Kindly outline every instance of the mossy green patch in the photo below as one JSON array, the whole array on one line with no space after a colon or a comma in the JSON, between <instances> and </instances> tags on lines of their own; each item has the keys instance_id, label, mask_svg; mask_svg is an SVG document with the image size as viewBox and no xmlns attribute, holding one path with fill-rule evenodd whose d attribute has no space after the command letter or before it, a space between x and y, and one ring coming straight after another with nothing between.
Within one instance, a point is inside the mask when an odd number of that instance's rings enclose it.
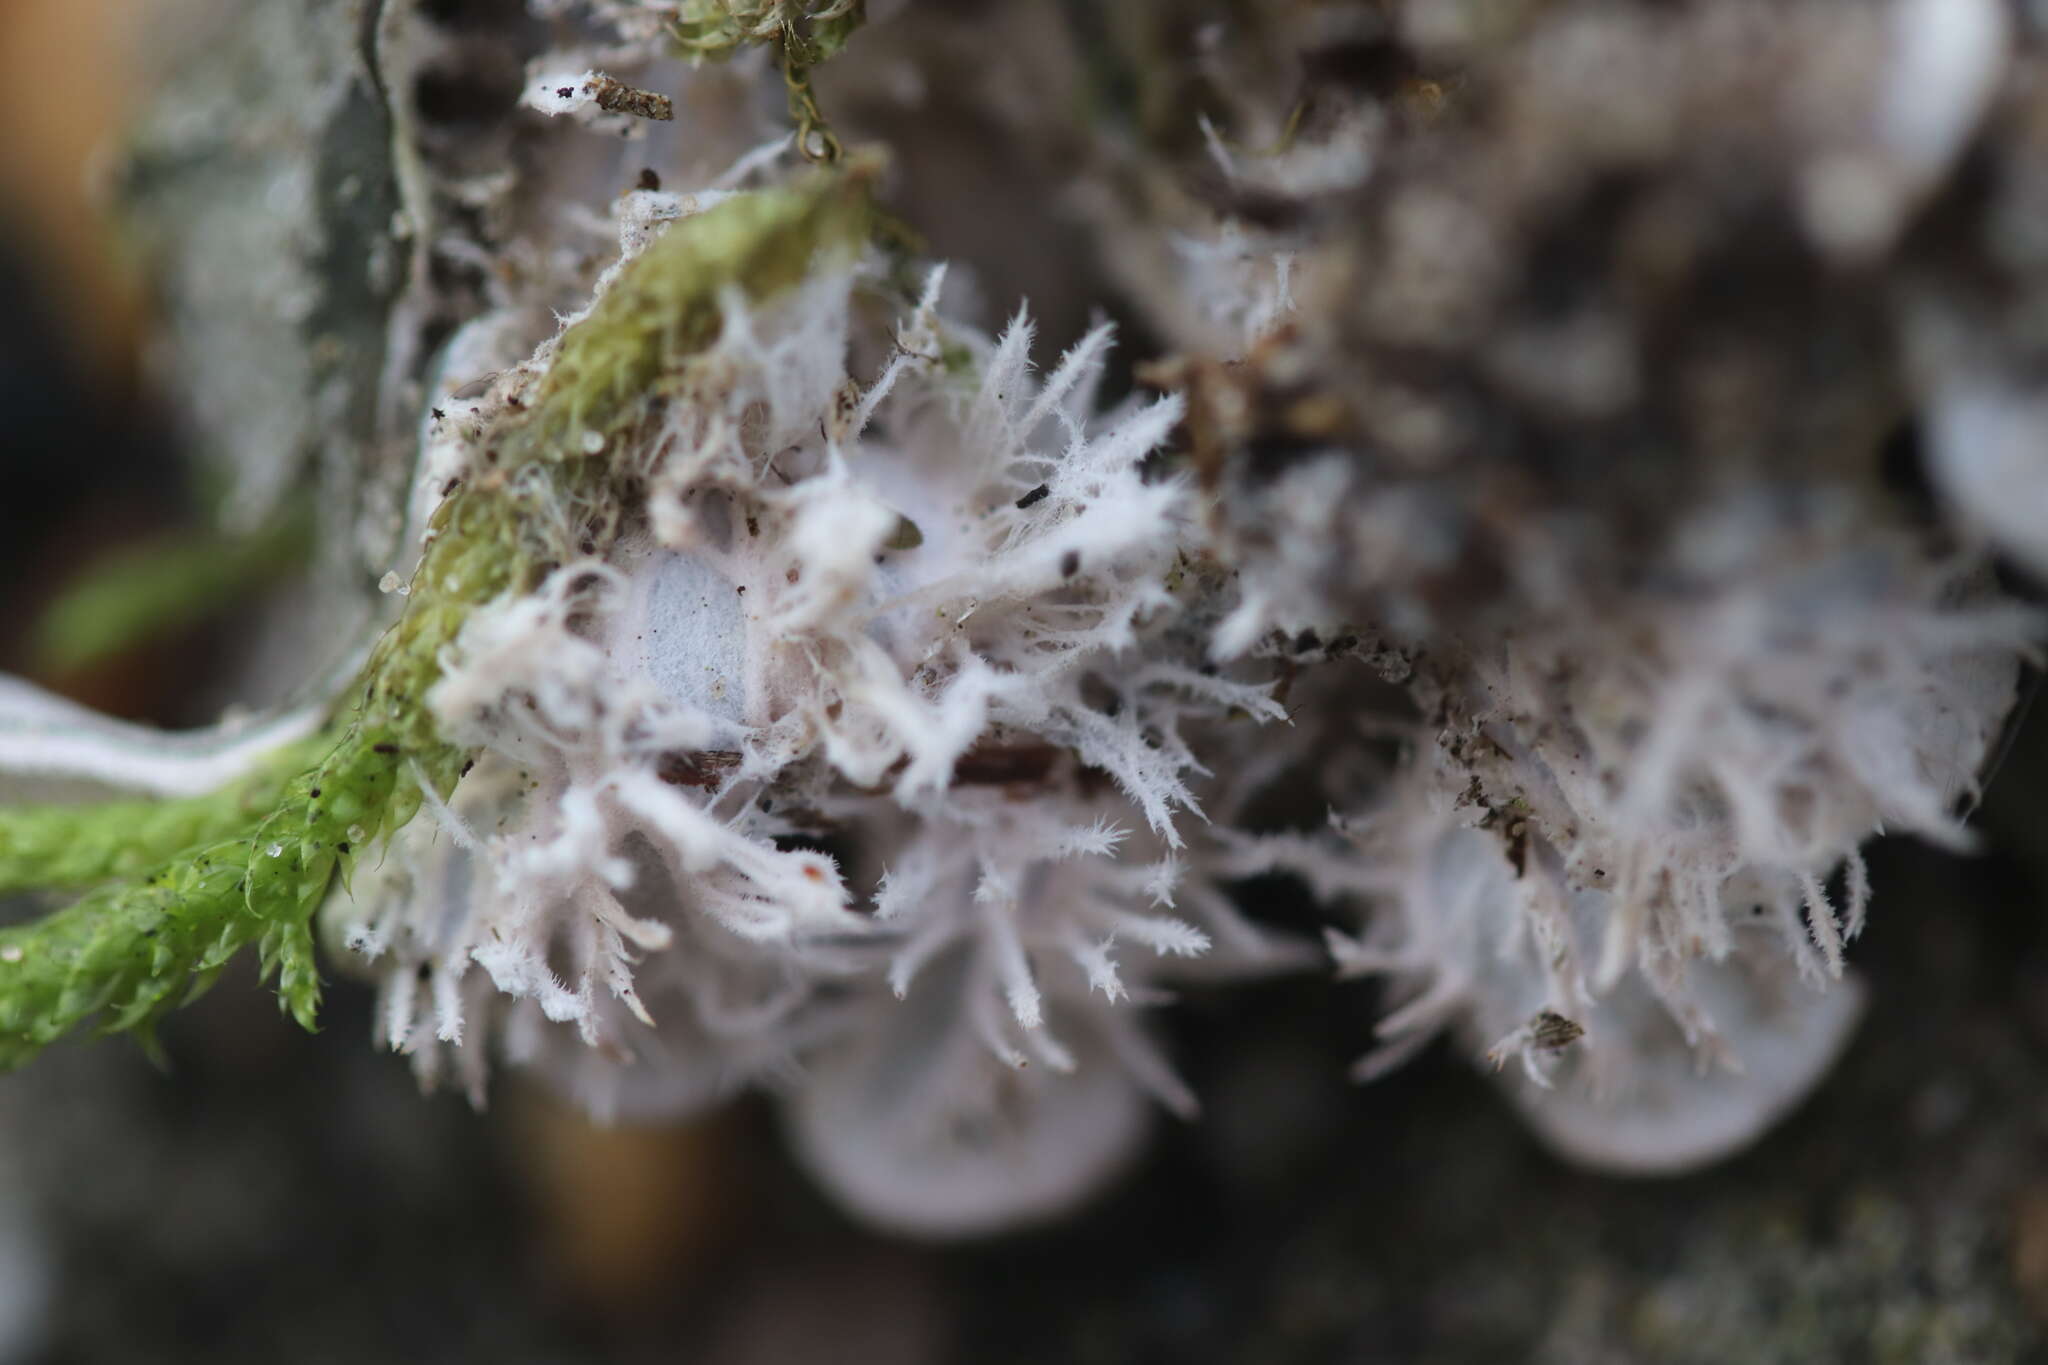
<instances>
[{"instance_id":1,"label":"mossy green patch","mask_svg":"<svg viewBox=\"0 0 2048 1365\"><path fill-rule=\"evenodd\" d=\"M773 42L781 48L786 61L807 68L836 55L865 20L865 0L684 0L670 31L682 53L697 58L721 59L746 46Z\"/></svg>"},{"instance_id":2,"label":"mossy green patch","mask_svg":"<svg viewBox=\"0 0 2048 1365\"><path fill-rule=\"evenodd\" d=\"M722 59L745 46L767 43L775 48L785 78L798 151L813 161L835 162L841 154L841 147L819 109L809 81L812 68L838 54L865 20L865 0L685 0L669 29L679 51L695 60Z\"/></svg>"},{"instance_id":3,"label":"mossy green patch","mask_svg":"<svg viewBox=\"0 0 2048 1365\"><path fill-rule=\"evenodd\" d=\"M756 300L776 295L802 280L820 249L848 249L866 240L871 222L870 187L878 169L874 161L854 158L843 171L819 175L803 188L762 191L729 200L672 226L634 258L583 320L562 336L535 402L503 431L504 459L513 466L542 456L579 454L587 432L607 436L631 424L662 394L661 377L714 342L723 323L722 294L735 286Z\"/></svg>"},{"instance_id":4,"label":"mossy green patch","mask_svg":"<svg viewBox=\"0 0 2048 1365\"><path fill-rule=\"evenodd\" d=\"M57 598L37 623L33 646L39 664L62 674L88 666L142 642L183 629L229 605L250 590L303 564L314 528L308 510L302 507L253 535L224 539L195 532L171 536L118 552L94 566Z\"/></svg>"},{"instance_id":5,"label":"mossy green patch","mask_svg":"<svg viewBox=\"0 0 2048 1365\"><path fill-rule=\"evenodd\" d=\"M267 757L257 770L213 792L191 797L129 800L0 809L0 895L25 890L82 889L117 877L141 875L187 849L227 837L276 807L290 779L321 758L333 745L335 736L327 732L285 746Z\"/></svg>"}]
</instances>

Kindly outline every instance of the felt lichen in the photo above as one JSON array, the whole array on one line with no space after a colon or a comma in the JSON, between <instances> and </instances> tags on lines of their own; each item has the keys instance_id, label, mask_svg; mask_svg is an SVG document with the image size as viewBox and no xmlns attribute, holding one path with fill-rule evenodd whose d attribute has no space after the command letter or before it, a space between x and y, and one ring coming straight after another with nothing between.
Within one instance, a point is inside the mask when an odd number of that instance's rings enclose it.
<instances>
[{"instance_id":1,"label":"felt lichen","mask_svg":"<svg viewBox=\"0 0 2048 1365\"><path fill-rule=\"evenodd\" d=\"M0 1013L13 1059L89 1016L141 1027L249 942L302 1020L318 1000L311 939L379 983L379 1039L482 1099L494 1065L531 1067L600 1113L687 1113L746 1083L779 1090L797 1150L851 1208L916 1233L982 1232L1070 1207L1130 1155L1154 1109L1196 1112L1152 1021L1183 986L1314 965L1318 949L1244 914L1246 879L1288 874L1341 974L1381 980L1386 1011L1357 1070L1372 1077L1449 1031L1560 1152L1606 1169L1677 1170L1735 1150L1807 1093L1855 1024L1854 941L1878 897L1861 847L1883 831L1968 847L1967 818L2044 626L1998 558L2040 559L2036 314L2048 284L2029 140L2044 121L1995 3L1241 5L977 7L975 19L789 0L548 0L616 44L522 53L523 105L492 133L442 128L415 148L417 257L385 394L419 437L414 478L361 513L402 609L359 668L269 760L246 738L182 757L41 702L0 700L0 765L160 791L173 800L0 814L0 883L86 886L85 899L40 924L0 931ZM950 272L871 203L884 186L962 240L1006 243ZM845 154L818 117L814 77L839 116L896 130L918 155ZM1017 155L957 157L948 98L1013 141ZM981 306L1015 278L1053 295L1030 310ZM1109 285L1139 326L1081 320ZM1118 333L1151 350L1121 385ZM506 60L450 41L432 60Z\"/></svg>"},{"instance_id":2,"label":"felt lichen","mask_svg":"<svg viewBox=\"0 0 2048 1365\"><path fill-rule=\"evenodd\" d=\"M629 421L657 396L659 375L685 365L716 325L721 299L771 296L799 276L818 247L857 240L862 180L850 175L822 177L804 188L733 200L684 226L625 271L590 313L562 333L533 403L511 407L467 485L451 488L433 516L405 608L339 701L338 718L327 736L262 760L267 769L289 768L315 747L320 755L280 784L259 778L154 809L122 840L113 836L130 807L28 807L0 810L0 879L15 887L69 885L116 877L45 920L0 930L0 1064L12 1065L97 1015L101 1031L147 1031L164 1012L196 993L242 948L253 942L285 1008L306 1028L314 1026L320 991L309 921L332 882L413 817L423 800L444 800L470 761L470 751L443 736L423 700L441 677L444 655L475 610L506 594L532 590L547 563L604 530L608 465L600 457L605 432Z\"/></svg>"}]
</instances>

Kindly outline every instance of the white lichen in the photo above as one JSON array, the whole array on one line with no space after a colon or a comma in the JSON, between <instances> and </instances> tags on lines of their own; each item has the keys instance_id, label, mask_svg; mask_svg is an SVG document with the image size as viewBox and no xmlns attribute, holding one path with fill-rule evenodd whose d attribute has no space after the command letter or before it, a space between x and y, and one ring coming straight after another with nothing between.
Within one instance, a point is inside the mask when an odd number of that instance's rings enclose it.
<instances>
[{"instance_id":1,"label":"white lichen","mask_svg":"<svg viewBox=\"0 0 2048 1365\"><path fill-rule=\"evenodd\" d=\"M1994 554L2048 566L2048 409L2012 352L2032 335L1936 246L1915 270L1881 271L1964 165L2013 68L2013 23L1993 0L1907 0L1845 20L1827 5L1533 13L1496 33L1471 5L1273 18L1261 38L1387 65L1357 89L1275 90L1260 52L1205 28L1191 62L1218 110L1171 131L1200 170L1165 170L1101 136L1065 201L1172 360L1137 372L1161 391L1105 395L1113 328L1094 324L1042 371L1028 314L977 328L966 281L922 260L893 221L848 254L772 262L773 289L735 279L687 319L662 295L628 325L642 351L575 342L643 300L637 266L831 148L792 43L819 13L754 5L750 22L783 52L684 70L667 46L695 6L551 0L534 11L620 37L525 65L518 158L444 148L438 183L409 161L415 288L397 315L412 326L463 271L474 306L431 366L394 344L419 450L409 490L386 497L386 611L459 587L424 579L460 489L516 490L551 537L515 590L463 602L416 696L446 769L404 768L422 808L321 910L333 949L379 983L378 1040L482 1102L493 1066L526 1067L608 1118L690 1114L749 1084L774 1089L810 1169L864 1217L918 1235L980 1234L1068 1209L1131 1157L1155 1109L1197 1111L1156 1023L1181 986L1310 966L1314 951L1243 914L1240 880L1289 873L1335 921L1325 944L1340 974L1381 981L1387 1008L1357 1074L1375 1077L1448 1031L1558 1151L1607 1170L1676 1171L1736 1150L1798 1102L1843 1047L1861 1004L1849 957L1876 897L1861 848L1886 832L1965 850L1968 816L2043 624L1999 578ZM179 740L120 725L0 679L0 769L46 785L205 794L318 723L313 710ZM1760 260L1814 275L1814 355L1729 276ZM1886 488L1871 447L1921 442L1935 501ZM1498 42L1504 52L1455 91L1422 73ZM903 27L890 75L868 85L927 88ZM1783 106L1706 116L1753 82ZM540 399L579 383L598 396L559 421ZM2008 207L1996 251L2024 253L2028 215ZM499 442L540 431L551 448L502 462ZM239 502L273 502L275 470L245 478ZM1007 81L1004 117L1028 123L1032 93ZM644 136L675 111L688 139Z\"/></svg>"}]
</instances>

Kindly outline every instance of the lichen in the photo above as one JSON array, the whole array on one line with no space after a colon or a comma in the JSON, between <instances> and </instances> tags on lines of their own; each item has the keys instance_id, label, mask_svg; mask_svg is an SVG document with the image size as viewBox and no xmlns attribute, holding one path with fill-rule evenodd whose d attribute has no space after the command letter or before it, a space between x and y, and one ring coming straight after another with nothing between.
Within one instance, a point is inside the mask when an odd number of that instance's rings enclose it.
<instances>
[{"instance_id":1,"label":"lichen","mask_svg":"<svg viewBox=\"0 0 2048 1365\"><path fill-rule=\"evenodd\" d=\"M780 1084L796 1145L841 1198L873 1220L925 1234L981 1231L1067 1208L1129 1156L1151 1109L1195 1112L1148 1022L1180 983L1310 966L1314 947L1248 921L1232 892L1248 876L1291 874L1322 908L1337 969L1383 980L1385 1011L1358 1074L1376 1076L1448 1030L1558 1151L1604 1169L1681 1170L1737 1149L1796 1104L1839 1055L1859 1012L1850 954L1874 902L1865 841L1895 831L1956 848L2044 623L1996 568L2041 557L2033 292L2041 265L2024 29L1994 3L1276 5L989 7L987 32L931 8L896 21L850 0L537 4L593 45L548 53L453 37L409 51L502 76L508 115L407 143L416 251L386 398L422 408L414 484L358 520L406 527L384 583L404 608L328 708L317 761L229 788L184 785L117 848L123 806L0 816L6 879L107 880L48 922L0 934L0 1013L22 1053L94 1012L141 1025L245 942L257 942L293 1013L312 1017L314 914L337 959L379 979L381 1039L481 1099L494 1062L532 1066L597 1110L682 1113L746 1083ZM944 226L961 191L936 164L1021 209L966 213L996 273L947 272L876 199L885 186ZM1005 266L1047 283L1075 321L1062 358L1040 370L1031 311L977 305ZM1077 320L1109 279L1143 325L1134 391L1109 386L1114 326ZM829 58L837 126L898 128L909 156L843 151L811 84ZM121 746L86 736L78 772L106 782ZM462 322L432 365L420 339Z\"/></svg>"},{"instance_id":2,"label":"lichen","mask_svg":"<svg viewBox=\"0 0 2048 1365\"><path fill-rule=\"evenodd\" d=\"M98 807L86 813L31 807L0 810L0 874L15 887L96 880L151 854L172 854L148 872L108 883L42 921L0 930L0 1065L18 1065L42 1046L100 1014L101 1032L147 1031L162 1014L204 988L222 965L253 941L285 1007L303 1027L313 1028L321 991L309 923L331 882L411 819L424 799L444 800L470 760L470 752L442 736L423 700L441 677L444 656L475 610L505 595L532 590L549 561L601 529L604 433L625 423L656 397L656 377L686 361L716 326L722 297L768 297L793 283L819 248L858 239L863 176L824 174L802 189L736 198L681 227L627 270L586 317L564 331L532 405L512 409L468 484L448 490L431 522L405 610L340 699L338 718L318 760L289 778L271 802L260 784L188 800L149 817L130 844L115 837L126 807ZM89 836L62 856L49 845L65 834Z\"/></svg>"}]
</instances>

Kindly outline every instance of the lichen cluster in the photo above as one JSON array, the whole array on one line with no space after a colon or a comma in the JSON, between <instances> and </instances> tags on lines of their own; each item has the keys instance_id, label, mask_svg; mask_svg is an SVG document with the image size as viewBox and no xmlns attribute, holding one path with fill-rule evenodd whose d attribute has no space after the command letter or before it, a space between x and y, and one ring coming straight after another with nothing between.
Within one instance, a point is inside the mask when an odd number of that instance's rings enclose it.
<instances>
[{"instance_id":1,"label":"lichen cluster","mask_svg":"<svg viewBox=\"0 0 2048 1365\"><path fill-rule=\"evenodd\" d=\"M0 886L90 886L52 919L0 932L0 1019L12 1061L80 1022L143 1028L251 941L302 1023L318 1002L311 934L380 983L380 1039L481 1098L493 1057L539 1071L601 1113L677 1114L753 1082L782 1094L795 1146L840 1196L871 1219L924 1232L972 1232L1056 1212L1105 1180L1142 1135L1151 1099L1194 1112L1145 1014L1196 982L1334 965L1386 983L1370 1077L1451 1030L1561 1152L1610 1169L1676 1170L1747 1143L1825 1072L1857 1016L1849 952L1877 897L1858 847L1880 831L1968 846L1967 815L2043 628L2010 564L2039 558L2041 408L2022 383L2048 258L2027 230L2039 36L1994 0L1547 6L1460 3L1070 7L1058 23L1000 4L968 23L929 7L599 1L535 6L588 23L585 45L533 54L499 132L518 176L412 111L414 222L435 224L393 328L463 323L394 393L416 406L419 456L390 585L405 604L309 739L157 785L174 799L0 812ZM1003 152L1004 191L1066 212L966 234L991 246L948 270L913 232L948 220L953 129L955 105ZM1041 370L1029 315L977 301L1009 269L1055 281L1041 317L1112 286L1151 350L1118 392L1109 325L1089 326ZM0 765L120 784L121 740L54 750L41 701L0 708ZM1333 921L1322 945L1260 927L1236 898L1248 877L1291 875ZM1047 276L1037 233L1057 226L1089 246ZM455 60L478 35L439 34L416 63Z\"/></svg>"},{"instance_id":2,"label":"lichen cluster","mask_svg":"<svg viewBox=\"0 0 2048 1365\"><path fill-rule=\"evenodd\" d=\"M94 886L80 901L34 924L0 930L0 1059L11 1065L95 1016L102 1032L147 1031L164 1012L200 992L235 954L253 941L286 1009L308 1029L314 1025L320 989L309 923L330 885L413 817L423 799L443 800L468 768L472 752L442 735L423 701L442 673L443 657L476 607L535 587L549 566L601 531L617 493L601 454L607 435L630 423L657 394L657 376L703 346L717 321L721 290L770 296L802 274L818 246L847 236L865 191L848 175L801 190L743 198L665 238L581 324L564 332L538 396L491 427L487 451L467 484L445 487L428 529L404 614L377 645L323 733L263 759L264 773L206 795L156 803L10 808L0 822L0 886L17 889Z\"/></svg>"}]
</instances>

